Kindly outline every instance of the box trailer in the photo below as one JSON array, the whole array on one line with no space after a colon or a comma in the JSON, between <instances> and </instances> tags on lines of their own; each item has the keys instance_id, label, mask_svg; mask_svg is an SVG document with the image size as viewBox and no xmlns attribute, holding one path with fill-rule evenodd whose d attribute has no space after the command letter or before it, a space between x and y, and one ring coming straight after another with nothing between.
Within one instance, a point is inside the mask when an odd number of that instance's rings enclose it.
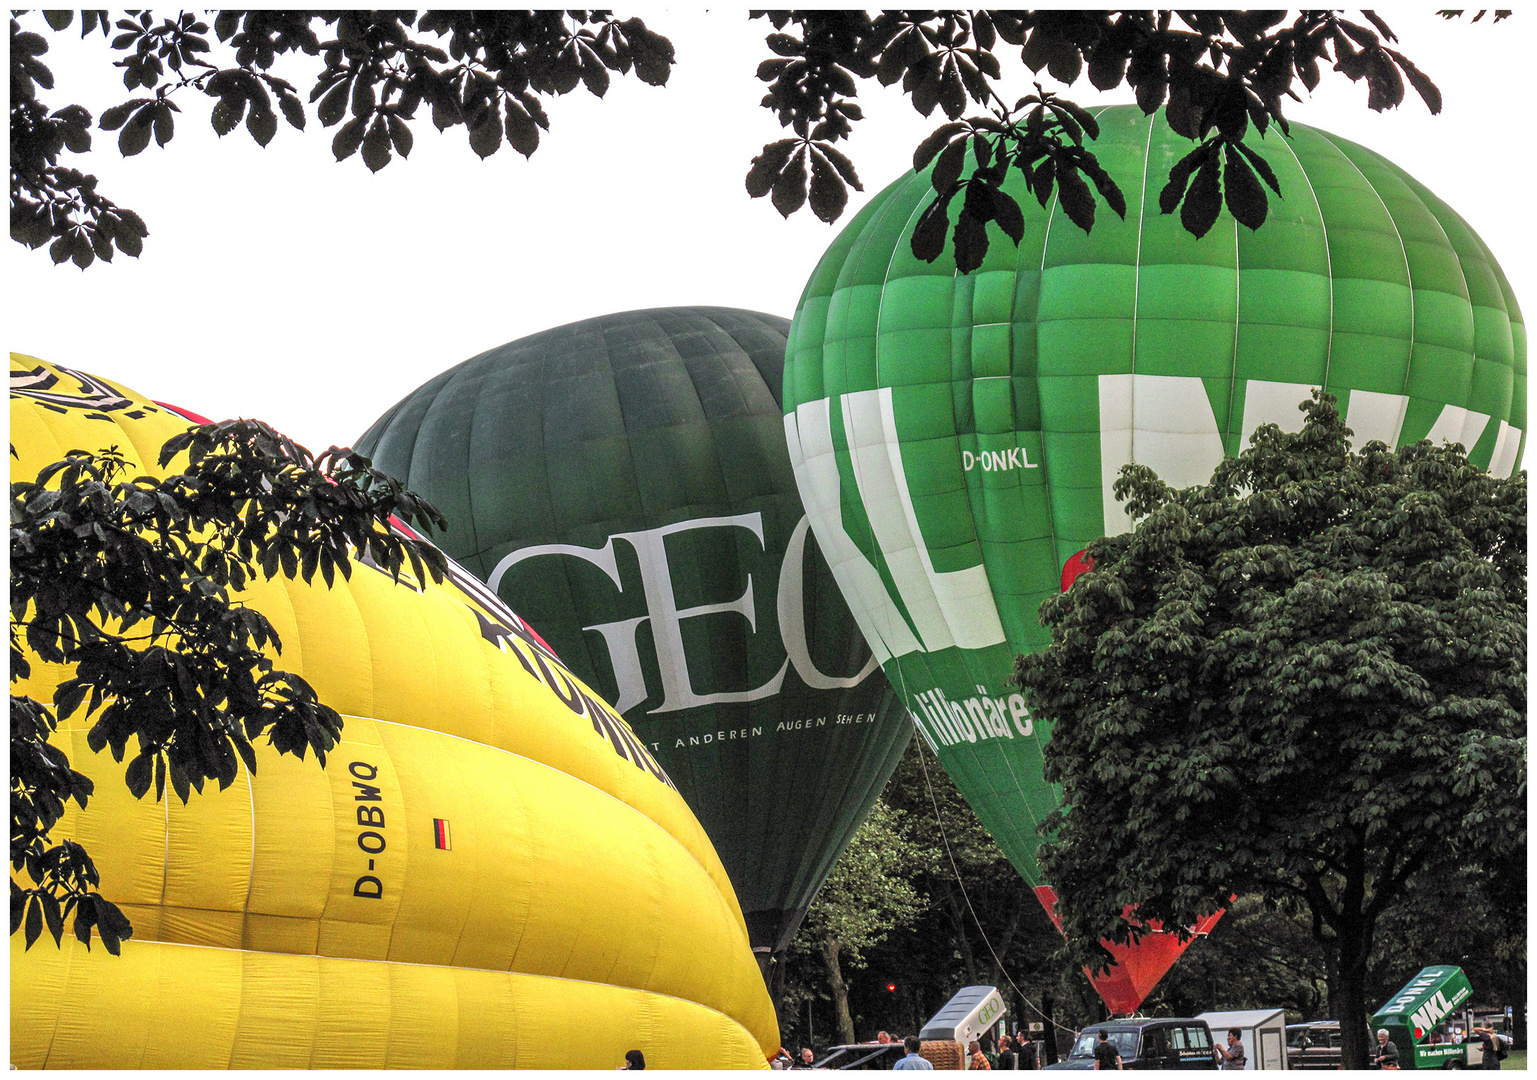
<instances>
[{"instance_id":1,"label":"box trailer","mask_svg":"<svg viewBox=\"0 0 1537 1080\"><path fill-rule=\"evenodd\" d=\"M1255 1010L1214 1011L1198 1014L1198 1019L1207 1021L1216 1045L1225 1046L1228 1031L1235 1028L1239 1030L1249 1069L1287 1069L1285 1013L1283 1009L1253 1009Z\"/></svg>"},{"instance_id":2,"label":"box trailer","mask_svg":"<svg viewBox=\"0 0 1537 1080\"><path fill-rule=\"evenodd\" d=\"M1443 1025L1471 995L1470 984L1460 967L1437 965L1424 968L1372 1016L1372 1030L1386 1029L1398 1052L1400 1069L1463 1068L1470 1064L1467 1043L1452 1040Z\"/></svg>"}]
</instances>

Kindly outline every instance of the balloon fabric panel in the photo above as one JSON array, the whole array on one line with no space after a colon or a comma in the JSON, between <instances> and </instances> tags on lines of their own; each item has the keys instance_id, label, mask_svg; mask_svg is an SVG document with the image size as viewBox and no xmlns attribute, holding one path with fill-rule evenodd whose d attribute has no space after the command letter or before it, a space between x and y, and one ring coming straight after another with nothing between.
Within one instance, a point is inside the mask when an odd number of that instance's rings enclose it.
<instances>
[{"instance_id":1,"label":"balloon fabric panel","mask_svg":"<svg viewBox=\"0 0 1537 1080\"><path fill-rule=\"evenodd\" d=\"M344 733L325 770L259 746L260 771L190 800L133 800L115 763L93 768L81 717L61 726L55 740L98 780L88 809L68 812L53 833L86 843L102 872L104 889L136 925L119 959L42 942L13 963L13 1002L28 1002L26 1022L13 1010L13 1049L26 1044L29 1063L80 1067L487 1066L551 1060L539 1047L479 1047L480 1058L457 1059L437 1028L454 1022L461 1001L507 1019L554 1003L566 1014L629 992L637 1002L663 995L651 1033L663 1043L706 1022L721 1031L680 1059L693 1067L760 1066L779 1037L729 881L697 822L627 726L523 630L521 621L456 565L442 585L397 585L371 566L355 562L350 579L330 588L282 579L253 583L240 597L268 615L285 644L278 666L300 673L345 717ZM12 354L14 475L29 476L70 448L116 443L151 458L186 421L100 380ZM28 987L53 987L61 1001L95 1000L89 1017L68 1006L42 1024ZM303 1041L303 1051L239 1039L293 1013L301 999L313 1023L287 1022L275 1044ZM38 662L21 692L47 699L64 669ZM454 989L469 967L499 967L498 980L465 997ZM606 1066L619 1055L578 1045L561 1051L567 1065Z\"/></svg>"},{"instance_id":2,"label":"balloon fabric panel","mask_svg":"<svg viewBox=\"0 0 1537 1080\"><path fill-rule=\"evenodd\" d=\"M12 993L37 1003L24 1020L12 1013L12 1061L21 1068L179 1069L184 1068L497 1068L538 1069L607 1067L636 1045L644 1046L649 1066L666 1069L765 1069L761 1047L740 1023L697 1003L627 988L503 972L201 948L154 942L133 942L116 958L66 937L59 963L11 938ZM578 1037L571 1034L572 1015L602 1015L604 1023Z\"/></svg>"},{"instance_id":3,"label":"balloon fabric panel","mask_svg":"<svg viewBox=\"0 0 1537 1080\"><path fill-rule=\"evenodd\" d=\"M440 733L347 717L344 738L326 772L263 751L257 777L245 774L225 792L208 792L184 805L109 798L66 816L62 827L127 865L164 867L165 893L144 898L162 912L161 939L228 949L292 949L305 940L322 954L417 963L487 966L625 985L723 1005L733 1015L752 1012L754 984L735 990L726 955L713 955L737 918L703 868L649 820L613 798L584 798L580 783L546 766ZM318 803L334 823L318 849L291 861L262 859L253 828ZM431 835L433 817L452 819L458 852L438 851ZM83 727L69 731L72 761L87 757ZM378 902L359 908L355 897L376 887ZM427 809L396 821L399 806ZM128 908L140 934L145 931L137 905ZM111 874L113 859L102 859L103 874ZM102 783L104 797L122 786ZM270 897L277 911L258 906Z\"/></svg>"}]
</instances>

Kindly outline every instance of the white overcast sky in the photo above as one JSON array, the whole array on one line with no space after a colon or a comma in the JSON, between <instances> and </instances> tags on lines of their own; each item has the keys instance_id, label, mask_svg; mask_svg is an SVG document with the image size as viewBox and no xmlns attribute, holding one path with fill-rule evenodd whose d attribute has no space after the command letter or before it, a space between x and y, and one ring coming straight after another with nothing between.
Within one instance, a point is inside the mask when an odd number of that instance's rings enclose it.
<instances>
[{"instance_id":1,"label":"white overcast sky","mask_svg":"<svg viewBox=\"0 0 1537 1080\"><path fill-rule=\"evenodd\" d=\"M644 9L647 25L674 41L678 62L665 89L617 78L602 102L579 90L547 106L553 125L530 160L505 147L481 162L459 128L440 136L420 112L413 155L371 175L358 157L336 164L329 150L333 129L281 130L267 149L258 148L243 129L219 141L209 129L207 100L187 97L170 146L121 159L113 133L100 132L83 168L98 175L102 193L141 214L151 230L142 257L81 270L7 243L9 348L104 376L217 419L240 415L264 419L314 449L353 442L379 414L433 375L481 351L543 329L610 312L669 305L726 305L791 316L805 280L836 233L865 201L910 166L912 147L944 118L923 118L895 91L861 87L866 116L849 148L866 189L832 227L803 212L785 222L765 199L749 200L742 179L753 155L780 133L754 76L769 26L740 10ZM1532 207L1530 88L1537 10L1498 23L1444 22L1427 11L1388 14L1404 52L1440 85L1446 109L1434 118L1413 93L1397 111L1376 115L1365 108L1365 88L1336 75L1287 115L1368 146L1403 167L1460 212L1491 247L1527 311L1537 310L1537 238ZM44 59L57 77L50 105L79 101L97 114L126 95L99 36L80 44L73 28ZM1082 79L1069 96L1084 104L1129 102L1126 90L1100 96ZM290 75L306 97L318 60ZM1022 77L1005 94L1030 92Z\"/></svg>"}]
</instances>

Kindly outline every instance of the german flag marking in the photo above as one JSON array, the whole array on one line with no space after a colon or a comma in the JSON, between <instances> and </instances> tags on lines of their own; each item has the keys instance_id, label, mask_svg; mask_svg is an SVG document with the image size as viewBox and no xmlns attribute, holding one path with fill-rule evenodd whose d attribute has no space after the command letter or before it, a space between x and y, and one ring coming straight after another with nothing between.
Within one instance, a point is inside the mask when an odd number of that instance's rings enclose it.
<instances>
[{"instance_id":1,"label":"german flag marking","mask_svg":"<svg viewBox=\"0 0 1537 1080\"><path fill-rule=\"evenodd\" d=\"M435 847L440 850L451 850L450 829L448 820L434 817Z\"/></svg>"}]
</instances>

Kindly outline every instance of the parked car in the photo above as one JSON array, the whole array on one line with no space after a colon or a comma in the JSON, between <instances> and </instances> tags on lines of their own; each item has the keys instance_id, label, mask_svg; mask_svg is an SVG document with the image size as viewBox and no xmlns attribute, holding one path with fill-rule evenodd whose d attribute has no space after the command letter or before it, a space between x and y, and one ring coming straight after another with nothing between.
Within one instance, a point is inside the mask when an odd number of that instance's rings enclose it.
<instances>
[{"instance_id":1,"label":"parked car","mask_svg":"<svg viewBox=\"0 0 1537 1080\"><path fill-rule=\"evenodd\" d=\"M1068 1057L1047 1069L1093 1069L1094 1052L1102 1030L1120 1053L1124 1069L1216 1069L1211 1030L1203 1020L1188 1018L1131 1018L1091 1025L1079 1034Z\"/></svg>"},{"instance_id":2,"label":"parked car","mask_svg":"<svg viewBox=\"0 0 1537 1080\"><path fill-rule=\"evenodd\" d=\"M1342 1054L1338 1021L1317 1021L1290 1025L1286 1027L1288 1069L1338 1069L1342 1067Z\"/></svg>"}]
</instances>

